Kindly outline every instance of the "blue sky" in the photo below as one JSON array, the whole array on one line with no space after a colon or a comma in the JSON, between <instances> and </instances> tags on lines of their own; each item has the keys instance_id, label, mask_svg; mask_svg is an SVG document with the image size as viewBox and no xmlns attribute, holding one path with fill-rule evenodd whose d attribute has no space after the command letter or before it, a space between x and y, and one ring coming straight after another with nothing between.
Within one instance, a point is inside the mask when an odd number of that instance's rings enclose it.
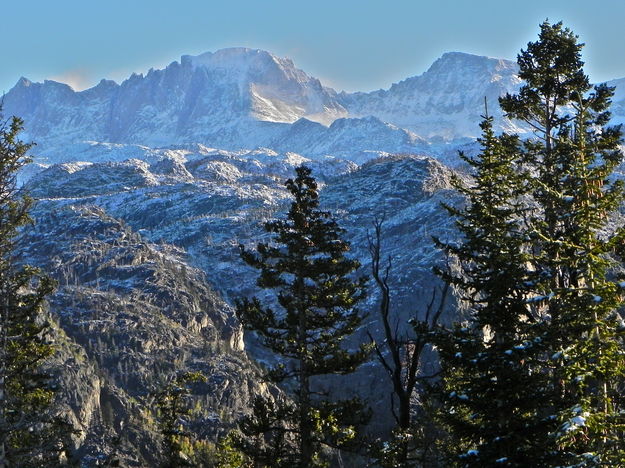
<instances>
[{"instance_id":1,"label":"blue sky","mask_svg":"<svg viewBox=\"0 0 625 468\"><path fill-rule=\"evenodd\" d=\"M625 76L625 2L618 0L591 1L529 0L517 1L495 0L315 0L109 0L100 2L81 0L35 0L30 2L6 1L1 8L2 65L0 69L0 93L8 91L22 75L36 81L51 79L67 82L80 89L96 84L102 78L122 80L132 73L162 67L186 54L197 54L225 47L238 46L266 49L278 55L291 57L298 67L339 90L364 91L388 87L391 83L424 72L434 60L448 50L514 59L519 50L536 37L539 23L548 18L552 21L562 20L587 44L584 54L586 70L595 82Z\"/></svg>"}]
</instances>

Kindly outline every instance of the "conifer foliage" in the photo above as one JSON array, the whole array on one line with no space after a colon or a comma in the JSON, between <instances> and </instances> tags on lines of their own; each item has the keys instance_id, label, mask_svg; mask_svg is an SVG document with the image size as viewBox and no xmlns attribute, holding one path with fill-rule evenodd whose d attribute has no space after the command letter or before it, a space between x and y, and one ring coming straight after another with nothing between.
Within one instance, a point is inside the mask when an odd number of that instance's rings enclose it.
<instances>
[{"instance_id":1,"label":"conifer foliage","mask_svg":"<svg viewBox=\"0 0 625 468\"><path fill-rule=\"evenodd\" d=\"M608 127L610 99L614 90L604 85L591 86L584 70L578 38L561 24L542 23L539 38L518 55L519 75L525 83L516 94L499 99L507 118L521 120L534 134L521 143L515 136L493 136L491 118L483 120L482 152L476 159L464 158L474 169L475 185L459 188L467 197L467 206L459 211L451 208L464 239L458 244L439 244L461 264L461 274L442 272L443 277L460 291L469 308L469 320L443 336L440 346L444 377L446 420L461 449L454 452L453 462L460 466L619 466L625 464L625 410L621 396L625 364L622 321L623 285L611 272L614 257L622 254L625 231L608 223L623 200L622 183L613 181L613 172L624 156L619 149L620 128Z\"/></svg>"},{"instance_id":2,"label":"conifer foliage","mask_svg":"<svg viewBox=\"0 0 625 468\"><path fill-rule=\"evenodd\" d=\"M455 286L468 309L468 322L442 335L439 350L444 373L443 386L443 421L459 441L451 449L452 461L460 466L548 466L548 457L541 448L550 421L538 417L536 402L541 395L545 375L532 372L532 363L542 351L542 342L534 333L535 319L526 306L526 296L534 274L527 267L528 257L523 223L524 217L523 196L528 190L526 180L515 161L518 155L519 139L510 135L495 136L492 127L492 117L485 116L482 122L481 154L473 158L462 156L474 171L474 182L469 187L456 178L455 187L466 196L467 204L463 209L447 208L456 218L456 224L463 237L462 243L438 243L450 255L459 260L461 272L439 271L447 283Z\"/></svg>"},{"instance_id":3,"label":"conifer foliage","mask_svg":"<svg viewBox=\"0 0 625 468\"><path fill-rule=\"evenodd\" d=\"M614 89L604 85L592 86L584 72L580 44L574 34L560 23L552 25L546 22L541 25L539 40L530 44L519 56L520 77L526 82L517 95L507 95L499 102L508 117L521 120L533 128L536 137L525 144L521 156L534 170L532 193L539 208L529 219L529 235L534 239L532 265L539 280L533 288L533 302L544 323L544 337L547 341L550 361L544 365L551 378L553 400L549 401L548 411L558 418L559 428L553 435L565 464L620 465L625 464L625 409L620 395L625 369L625 354L619 309L623 306L623 290L609 275L611 264L609 255L622 250L625 229L611 227L608 222L623 200L623 184L612 180L613 170L624 160L619 145L621 137L620 127L608 127L610 102Z\"/></svg>"},{"instance_id":4,"label":"conifer foliage","mask_svg":"<svg viewBox=\"0 0 625 468\"><path fill-rule=\"evenodd\" d=\"M55 351L49 340L49 326L42 315L46 296L52 291L53 283L35 268L17 265L15 257L16 241L19 229L30 221L28 213L32 201L19 193L16 184L17 171L27 162L26 152L31 147L18 139L23 125L22 120L15 118L0 121L0 467L15 466L25 467L56 466L60 461L59 454L65 449L64 442L71 431L61 422L53 418L49 413L54 394L49 375L42 370L42 365Z\"/></svg>"},{"instance_id":5,"label":"conifer foliage","mask_svg":"<svg viewBox=\"0 0 625 468\"><path fill-rule=\"evenodd\" d=\"M369 348L364 345L354 352L344 346L345 339L353 333L363 320L356 305L364 296L365 279L353 280L350 275L360 266L358 262L347 257L348 243L340 238L343 232L330 213L320 210L317 184L309 168L303 166L296 169L297 177L285 183L294 200L286 218L269 221L264 228L272 235L271 243L259 243L255 253L242 248L242 257L247 263L260 271L258 287L274 291L278 310L256 298L237 301L237 313L245 328L255 332L264 346L278 355L280 363L268 369L267 378L272 382L290 384L294 394L294 402L272 401L259 397L254 406L254 412L240 426L248 442L242 447L254 459L266 466L285 466L308 467L325 465L321 457L321 445L339 445L353 439L354 433L350 423L359 414L357 401L330 402L321 398L313 385L315 376L351 373L368 357Z\"/></svg>"},{"instance_id":6,"label":"conifer foliage","mask_svg":"<svg viewBox=\"0 0 625 468\"><path fill-rule=\"evenodd\" d=\"M185 424L191 413L188 400L191 394L191 385L200 382L206 382L206 377L198 372L184 372L174 377L155 395L158 412L158 423L160 432L163 437L162 446L163 461L162 468L177 468L192 466L188 455L184 453L184 444L191 438L191 434Z\"/></svg>"}]
</instances>

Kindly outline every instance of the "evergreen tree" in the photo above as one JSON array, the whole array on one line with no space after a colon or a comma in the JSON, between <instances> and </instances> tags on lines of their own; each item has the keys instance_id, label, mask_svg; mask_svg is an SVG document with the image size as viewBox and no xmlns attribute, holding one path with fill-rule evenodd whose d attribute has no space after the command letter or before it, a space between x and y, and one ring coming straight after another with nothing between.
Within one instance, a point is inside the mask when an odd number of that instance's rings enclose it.
<instances>
[{"instance_id":1,"label":"evergreen tree","mask_svg":"<svg viewBox=\"0 0 625 468\"><path fill-rule=\"evenodd\" d=\"M456 217L456 224L462 235L461 243L437 243L451 256L459 260L460 272L439 271L444 280L456 288L467 308L467 321L442 334L438 347L443 370L442 419L458 442L448 448L452 463L459 466L549 466L550 457L545 438L554 423L539 416L536 402L542 395L544 374L534 372L533 363L543 354L542 341L535 333L536 315L527 306L526 295L535 275L528 267L527 239L523 223L525 212L524 202L527 189L527 177L515 163L520 143L516 136L495 136L492 127L493 118L486 116L482 123L481 153L475 158L461 156L473 169L474 183L467 187L457 178L454 185L466 198L466 206L460 210L447 206L448 211Z\"/></svg>"},{"instance_id":2,"label":"evergreen tree","mask_svg":"<svg viewBox=\"0 0 625 468\"><path fill-rule=\"evenodd\" d=\"M521 156L534 172L532 194L538 208L529 221L529 233L533 239L533 257L530 262L539 280L533 288L532 299L541 313L547 350L542 371L549 373L551 389L544 394L551 396L546 411L556 417L561 426L552 435L556 439L563 463L590 466L621 465L625 463L625 410L620 394L625 372L625 353L618 309L622 308L622 289L608 276L611 266L609 255L622 245L625 233L622 227L611 231L609 220L623 200L623 184L610 179L615 168L624 158L618 146L621 138L620 128L606 126L610 115L608 111L613 89L605 85L591 86L583 70L580 44L574 34L560 23L553 25L543 22L538 41L529 44L519 55L519 75L525 82L517 95L508 95L500 100L500 105L510 118L522 120L534 130L535 137L525 142Z\"/></svg>"},{"instance_id":3,"label":"evergreen tree","mask_svg":"<svg viewBox=\"0 0 625 468\"><path fill-rule=\"evenodd\" d=\"M193 466L184 450L184 442L188 440L191 435L185 427L186 419L191 413L188 404L188 398L191 393L190 385L199 382L206 382L206 377L198 372L186 372L177 375L166 384L163 389L156 394L156 404L158 411L158 426L163 437L162 448L163 468L179 468Z\"/></svg>"},{"instance_id":4,"label":"evergreen tree","mask_svg":"<svg viewBox=\"0 0 625 468\"><path fill-rule=\"evenodd\" d=\"M621 466L625 461L625 413L621 393L625 371L622 322L619 312L623 304L621 285L610 277L611 254L621 254L625 230L611 227L609 221L623 199L623 185L610 177L623 158L619 149L620 129L607 127L612 89L604 85L591 87L580 57L581 47L571 30L544 22L538 40L519 53L519 76L526 82L516 95L505 95L499 103L509 118L522 120L535 135L520 143L515 136L494 137L490 118L483 121L482 154L468 163L475 169L475 186L460 189L467 197L467 208L452 211L464 238L459 244L440 244L462 265L462 274L442 273L446 280L456 286L469 306L469 322L444 335L439 346L444 373L446 420L463 449L454 459L459 466Z\"/></svg>"},{"instance_id":5,"label":"evergreen tree","mask_svg":"<svg viewBox=\"0 0 625 468\"><path fill-rule=\"evenodd\" d=\"M359 403L354 400L331 402L320 397L314 386L315 376L352 373L367 357L368 349L364 345L357 351L347 350L342 344L361 324L362 316L355 306L364 296L365 279L353 280L349 277L359 266L358 262L345 256L350 247L341 237L343 231L329 213L320 210L317 186L309 168L303 166L296 169L297 178L287 180L286 186L294 199L286 219L270 220L264 227L273 237L271 243L259 243L255 253L242 249L242 257L247 263L260 271L258 287L275 291L279 311L255 298L237 301L237 313L245 328L255 332L263 345L276 354L281 362L269 369L267 377L271 382L291 384L295 394L293 403L260 398L255 402L253 414L240 425L248 441L257 440L258 444L243 444L242 448L258 463L267 466L311 467L324 465L321 455L322 445L341 445L354 437L351 421L357 419Z\"/></svg>"},{"instance_id":6,"label":"evergreen tree","mask_svg":"<svg viewBox=\"0 0 625 468\"><path fill-rule=\"evenodd\" d=\"M55 351L49 340L49 326L42 315L46 296L52 291L53 283L34 268L17 264L14 253L19 229L30 222L28 212L32 201L21 194L16 185L16 174L27 161L26 153L31 146L20 141L18 135L24 123L16 117L0 123L0 391L0 467L48 467L60 465L62 459L60 453L66 450L71 428L60 420L52 417L49 413L54 394L49 375L42 370L42 365Z\"/></svg>"},{"instance_id":7,"label":"evergreen tree","mask_svg":"<svg viewBox=\"0 0 625 468\"><path fill-rule=\"evenodd\" d=\"M299 454L300 446L298 435L299 416L297 406L283 398L276 400L258 394L254 399L251 413L241 419L238 423L238 430L231 434L234 449L242 454L244 459L252 459L254 467L285 467L291 465L297 466L301 458Z\"/></svg>"},{"instance_id":8,"label":"evergreen tree","mask_svg":"<svg viewBox=\"0 0 625 468\"><path fill-rule=\"evenodd\" d=\"M243 441L237 436L236 430L229 433L218 442L215 453L216 457L215 468L253 468L253 465L249 458L243 454L240 450L235 447Z\"/></svg>"}]
</instances>

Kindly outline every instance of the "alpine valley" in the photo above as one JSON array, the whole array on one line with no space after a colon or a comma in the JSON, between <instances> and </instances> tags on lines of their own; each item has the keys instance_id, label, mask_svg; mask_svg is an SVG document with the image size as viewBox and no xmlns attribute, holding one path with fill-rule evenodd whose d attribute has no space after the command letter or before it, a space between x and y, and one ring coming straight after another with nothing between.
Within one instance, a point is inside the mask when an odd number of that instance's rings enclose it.
<instances>
[{"instance_id":1,"label":"alpine valley","mask_svg":"<svg viewBox=\"0 0 625 468\"><path fill-rule=\"evenodd\" d=\"M432 236L449 238L453 222L440 204L459 201L450 183L453 172L463 174L458 151L474 152L485 98L498 130L524 134L529 130L502 118L496 99L520 87L516 62L455 52L443 54L426 72L375 92L339 93L294 66L292 61L261 50L235 48L184 57L163 69L131 76L121 84L104 80L94 87L77 93L68 85L52 81L34 83L23 77L3 98L3 114L24 119L23 140L37 142L31 151L32 161L20 174L20 182L36 200L33 225L24 230L22 261L40 267L59 283L49 302L59 351L52 366L61 383L58 408L78 429L74 442L84 467L99 466L114 452L126 466L155 466L159 436L152 412L154 391L169 376L184 370L202 371L209 379L195 390L201 409L194 419L193 432L214 442L245 412L253 393L281 391L259 381L258 367L272 357L250 336L245 336L233 313L234 299L256 293L256 273L239 258L239 243L251 247L264 238L263 222L285 213L290 203L284 183L302 163L308 164L321 185L321 205L335 214L362 265L361 274L370 274L368 235L375 219L383 219L383 255L392 259L392 306L404 327L411 316L421 316L440 285L431 268L443 258L433 245ZM388 412L390 387L383 370L373 360L361 367L352 381L377 414ZM368 297L361 307L370 314L355 340L381 336L376 289L371 281ZM611 123L625 123L625 88L617 87ZM371 420L370 434L381 434L391 422L380 416ZM456 313L451 304L444 320L452 320ZM333 380L327 379L328 391L337 390ZM620 86L625 78L608 84Z\"/></svg>"}]
</instances>

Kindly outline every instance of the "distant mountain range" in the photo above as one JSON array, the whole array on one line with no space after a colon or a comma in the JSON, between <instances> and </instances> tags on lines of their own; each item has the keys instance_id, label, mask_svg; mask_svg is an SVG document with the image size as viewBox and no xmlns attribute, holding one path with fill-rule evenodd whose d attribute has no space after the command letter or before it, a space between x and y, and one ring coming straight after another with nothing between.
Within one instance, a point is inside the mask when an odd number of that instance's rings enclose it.
<instances>
[{"instance_id":1,"label":"distant mountain range","mask_svg":"<svg viewBox=\"0 0 625 468\"><path fill-rule=\"evenodd\" d=\"M233 150L267 147L281 151L294 151L307 155L368 150L396 152L424 151L431 142L449 141L477 136L479 119L484 110L484 96L488 100L492 112L497 115L497 96L519 87L515 63L508 61L454 52L443 55L422 75L409 78L384 90L367 93L338 93L296 67L293 62L260 50L233 48L195 56L185 56L161 70L151 70L145 75L134 74L121 84L103 80L95 87L75 93L68 85L48 80L36 84L22 77L4 98L4 112L21 116L26 122L29 137L45 148L63 146L81 141L92 141L160 146L188 143L200 143L211 147ZM513 128L508 122L499 122L502 128Z\"/></svg>"}]
</instances>

